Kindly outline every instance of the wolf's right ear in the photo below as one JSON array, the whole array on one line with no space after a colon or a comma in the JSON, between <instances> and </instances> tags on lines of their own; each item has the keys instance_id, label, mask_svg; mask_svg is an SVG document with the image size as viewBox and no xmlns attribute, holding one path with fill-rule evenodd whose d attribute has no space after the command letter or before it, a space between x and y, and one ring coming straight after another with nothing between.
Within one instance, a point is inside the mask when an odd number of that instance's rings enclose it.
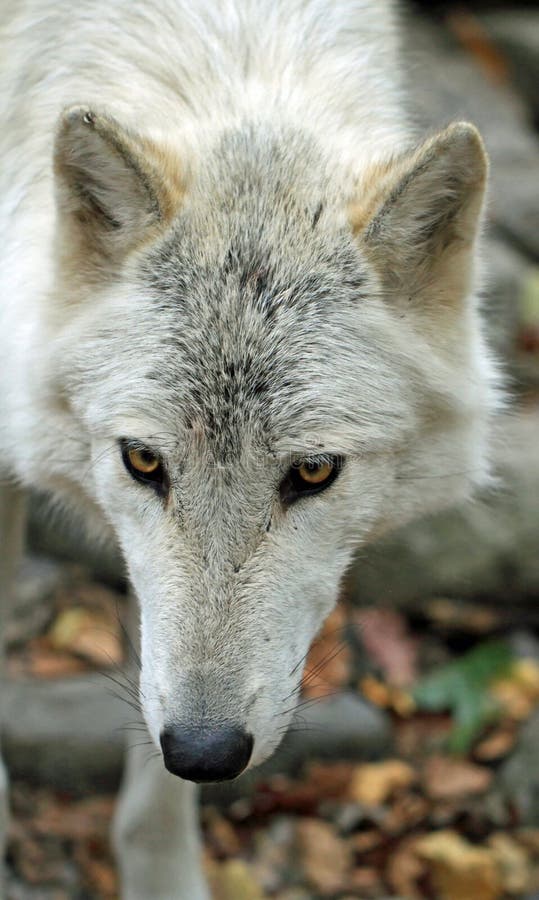
<instances>
[{"instance_id":1,"label":"wolf's right ear","mask_svg":"<svg viewBox=\"0 0 539 900\"><path fill-rule=\"evenodd\" d=\"M374 167L366 176L358 192L359 199L350 210L351 223L365 253L378 271L387 296L406 310L417 310L418 314L439 318L442 311L459 311L470 289L473 279L474 245L481 217L488 164L482 141L475 127L465 122L453 124L405 155Z\"/></svg>"},{"instance_id":2,"label":"wolf's right ear","mask_svg":"<svg viewBox=\"0 0 539 900\"><path fill-rule=\"evenodd\" d=\"M58 206L61 216L67 217L70 236L79 236L81 248L92 254L111 262L119 260L145 238L149 231L168 221L179 204L183 188L181 176L159 148L150 141L125 130L111 116L96 113L85 106L68 109L62 116L56 138L54 160Z\"/></svg>"}]
</instances>

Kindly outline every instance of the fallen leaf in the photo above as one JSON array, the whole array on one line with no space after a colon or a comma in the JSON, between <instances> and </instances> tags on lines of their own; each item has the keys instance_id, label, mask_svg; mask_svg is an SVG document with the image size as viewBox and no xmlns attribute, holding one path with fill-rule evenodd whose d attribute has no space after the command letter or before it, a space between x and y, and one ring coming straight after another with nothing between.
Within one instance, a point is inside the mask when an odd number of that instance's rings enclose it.
<instances>
[{"instance_id":1,"label":"fallen leaf","mask_svg":"<svg viewBox=\"0 0 539 900\"><path fill-rule=\"evenodd\" d=\"M209 865L209 870L215 890L216 900L264 900L264 894L246 863L237 859L233 859L220 864Z\"/></svg>"},{"instance_id":2,"label":"fallen leaf","mask_svg":"<svg viewBox=\"0 0 539 900\"><path fill-rule=\"evenodd\" d=\"M10 676L15 677L24 676L37 678L50 679L68 677L88 670L88 664L83 660L75 657L69 653L53 650L45 637L32 639L21 652L10 654L8 661L8 669Z\"/></svg>"},{"instance_id":3,"label":"fallen leaf","mask_svg":"<svg viewBox=\"0 0 539 900\"><path fill-rule=\"evenodd\" d=\"M489 836L488 844L491 848L500 868L503 885L506 892L519 896L524 895L530 887L531 869L528 854L512 837L504 833L500 832Z\"/></svg>"},{"instance_id":4,"label":"fallen leaf","mask_svg":"<svg viewBox=\"0 0 539 900\"><path fill-rule=\"evenodd\" d=\"M350 846L357 854L364 854L383 844L387 839L383 832L378 827L360 831L352 835L350 839Z\"/></svg>"},{"instance_id":5,"label":"fallen leaf","mask_svg":"<svg viewBox=\"0 0 539 900\"><path fill-rule=\"evenodd\" d=\"M119 888L117 874L111 860L96 858L89 847L80 844L76 849L75 858L81 869L84 879L91 890L92 895L100 900L116 900Z\"/></svg>"},{"instance_id":6,"label":"fallen leaf","mask_svg":"<svg viewBox=\"0 0 539 900\"><path fill-rule=\"evenodd\" d=\"M97 666L108 666L121 663L123 659L121 628L118 618L104 610L98 610L79 607L63 610L55 620L48 634L49 641L53 649L69 652L87 659Z\"/></svg>"},{"instance_id":7,"label":"fallen leaf","mask_svg":"<svg viewBox=\"0 0 539 900\"><path fill-rule=\"evenodd\" d=\"M377 806L383 804L397 789L409 787L416 780L416 774L410 765L400 760L387 760L376 763L361 764L355 767L348 790L348 797L355 802L369 806Z\"/></svg>"},{"instance_id":8,"label":"fallen leaf","mask_svg":"<svg viewBox=\"0 0 539 900\"><path fill-rule=\"evenodd\" d=\"M505 725L498 728L478 743L474 750L474 757L481 762L489 762L501 759L511 751L515 744L517 736L515 728L509 725Z\"/></svg>"},{"instance_id":9,"label":"fallen leaf","mask_svg":"<svg viewBox=\"0 0 539 900\"><path fill-rule=\"evenodd\" d=\"M419 709L441 712L450 710L453 714L455 725L449 741L449 748L457 753L466 751L487 722L495 720L501 713L500 705L489 689L495 680L505 677L510 670L514 659L510 648L504 641L489 641L478 646L469 652L425 679L414 688L413 695Z\"/></svg>"},{"instance_id":10,"label":"fallen leaf","mask_svg":"<svg viewBox=\"0 0 539 900\"><path fill-rule=\"evenodd\" d=\"M519 659L514 661L506 676L495 681L491 687L492 693L506 714L516 720L523 720L529 717L539 701L539 664L531 659Z\"/></svg>"},{"instance_id":11,"label":"fallen leaf","mask_svg":"<svg viewBox=\"0 0 539 900\"><path fill-rule=\"evenodd\" d=\"M380 826L386 834L394 836L402 833L417 826L426 819L429 811L429 805L426 799L411 792L407 792L395 800L381 821Z\"/></svg>"},{"instance_id":12,"label":"fallen leaf","mask_svg":"<svg viewBox=\"0 0 539 900\"><path fill-rule=\"evenodd\" d=\"M415 850L421 858L427 862L435 896L439 900L497 900L503 896L504 888L498 864L492 851L486 848L470 844L454 831L447 830L432 833L415 842Z\"/></svg>"},{"instance_id":13,"label":"fallen leaf","mask_svg":"<svg viewBox=\"0 0 539 900\"><path fill-rule=\"evenodd\" d=\"M367 700L373 704L380 707L385 708L389 707L391 699L390 689L388 685L376 678L372 674L368 674L361 679L358 686L360 691Z\"/></svg>"},{"instance_id":14,"label":"fallen leaf","mask_svg":"<svg viewBox=\"0 0 539 900\"><path fill-rule=\"evenodd\" d=\"M414 713L416 709L416 704L411 694L406 690L382 682L369 674L361 679L358 686L359 690L367 700L375 705L389 709L405 719Z\"/></svg>"},{"instance_id":15,"label":"fallen leaf","mask_svg":"<svg viewBox=\"0 0 539 900\"><path fill-rule=\"evenodd\" d=\"M458 6L446 16L446 22L457 39L473 59L482 73L496 85L503 85L509 81L509 67L506 57L493 40L481 20L469 10L463 7Z\"/></svg>"},{"instance_id":16,"label":"fallen leaf","mask_svg":"<svg viewBox=\"0 0 539 900\"><path fill-rule=\"evenodd\" d=\"M334 894L345 889L352 863L352 857L349 846L337 836L336 830L328 823L322 820L311 818L305 818L298 821L296 832L299 855L307 881L316 891L324 896Z\"/></svg>"},{"instance_id":17,"label":"fallen leaf","mask_svg":"<svg viewBox=\"0 0 539 900\"><path fill-rule=\"evenodd\" d=\"M115 806L114 799L108 796L97 796L86 798L77 802L63 802L53 797L47 803L37 810L31 820L32 828L36 833L45 836L53 836L68 840L74 840L78 841L91 839L97 836L107 837Z\"/></svg>"},{"instance_id":18,"label":"fallen leaf","mask_svg":"<svg viewBox=\"0 0 539 900\"><path fill-rule=\"evenodd\" d=\"M515 836L519 842L528 850L533 857L539 858L539 828L533 827L522 827L515 832Z\"/></svg>"},{"instance_id":19,"label":"fallen leaf","mask_svg":"<svg viewBox=\"0 0 539 900\"><path fill-rule=\"evenodd\" d=\"M499 626L500 620L499 612L489 607L478 604L458 602L448 598L436 598L428 602L426 612L431 621L440 627L449 630L461 630L467 633L475 633L480 634L487 633Z\"/></svg>"},{"instance_id":20,"label":"fallen leaf","mask_svg":"<svg viewBox=\"0 0 539 900\"><path fill-rule=\"evenodd\" d=\"M422 900L424 894L418 889L418 883L425 873L425 863L419 856L416 850L416 845L420 838L414 836L400 842L395 851L389 855L386 870L386 877L393 891L400 897L410 900Z\"/></svg>"},{"instance_id":21,"label":"fallen leaf","mask_svg":"<svg viewBox=\"0 0 539 900\"><path fill-rule=\"evenodd\" d=\"M374 665L379 668L388 682L398 687L408 686L415 681L417 673L417 641L410 636L405 618L393 609L369 608L356 612L353 617L354 626L367 653Z\"/></svg>"},{"instance_id":22,"label":"fallen leaf","mask_svg":"<svg viewBox=\"0 0 539 900\"><path fill-rule=\"evenodd\" d=\"M492 772L488 769L462 759L439 755L434 755L426 760L423 770L423 780L426 793L434 800L451 800L457 797L483 793L487 790L492 780Z\"/></svg>"},{"instance_id":23,"label":"fallen leaf","mask_svg":"<svg viewBox=\"0 0 539 900\"><path fill-rule=\"evenodd\" d=\"M306 768L303 781L315 789L320 799L346 798L350 781L354 768L354 764L346 762L334 762L330 763L312 762Z\"/></svg>"},{"instance_id":24,"label":"fallen leaf","mask_svg":"<svg viewBox=\"0 0 539 900\"><path fill-rule=\"evenodd\" d=\"M219 858L235 856L241 851L241 844L238 836L232 824L226 819L213 807L204 808L204 821L206 828L206 839L212 849Z\"/></svg>"},{"instance_id":25,"label":"fallen leaf","mask_svg":"<svg viewBox=\"0 0 539 900\"><path fill-rule=\"evenodd\" d=\"M344 639L344 630L348 621L348 615L342 605L337 605L324 624L322 631L311 647L302 677L302 692L306 698L319 698L330 694L347 685L350 679L351 657L351 649L349 645Z\"/></svg>"},{"instance_id":26,"label":"fallen leaf","mask_svg":"<svg viewBox=\"0 0 539 900\"><path fill-rule=\"evenodd\" d=\"M363 900L380 897L380 894L383 889L381 877L377 868L370 866L362 866L354 869L350 876L347 884L347 888L353 891L353 897Z\"/></svg>"}]
</instances>

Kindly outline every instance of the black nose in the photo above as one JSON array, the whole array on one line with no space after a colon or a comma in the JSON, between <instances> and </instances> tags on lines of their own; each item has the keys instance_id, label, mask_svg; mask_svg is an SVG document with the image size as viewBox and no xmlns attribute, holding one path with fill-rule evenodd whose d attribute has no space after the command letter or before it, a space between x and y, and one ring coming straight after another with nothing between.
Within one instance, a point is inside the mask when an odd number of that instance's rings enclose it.
<instances>
[{"instance_id":1,"label":"black nose","mask_svg":"<svg viewBox=\"0 0 539 900\"><path fill-rule=\"evenodd\" d=\"M241 728L227 725L214 728L185 727L178 725L165 726L160 738L165 765L169 772L185 779L200 783L223 781L237 777L246 767L251 756L253 745L253 737Z\"/></svg>"}]
</instances>

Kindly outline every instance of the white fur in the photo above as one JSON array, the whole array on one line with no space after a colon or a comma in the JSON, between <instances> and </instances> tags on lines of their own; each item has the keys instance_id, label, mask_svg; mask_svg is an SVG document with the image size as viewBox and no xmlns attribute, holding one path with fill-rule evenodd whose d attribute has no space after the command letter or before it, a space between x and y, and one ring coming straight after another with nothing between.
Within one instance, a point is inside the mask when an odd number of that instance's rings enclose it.
<instances>
[{"instance_id":1,"label":"white fur","mask_svg":"<svg viewBox=\"0 0 539 900\"><path fill-rule=\"evenodd\" d=\"M252 766L272 753L289 721L299 678L298 665L332 604L354 548L400 522L466 496L488 478L489 418L497 403L495 369L485 348L474 293L474 252L486 166L478 135L470 126L456 126L416 148L403 108L392 4L347 0L161 0L4 2L0 49L0 126L1 464L4 477L49 493L84 517L94 538L119 541L140 603L142 647L141 700L154 742L167 722L186 722L239 723L255 736ZM284 509L277 490L290 462L322 451L346 456L343 472L328 491ZM122 465L117 440L129 435L161 452L174 480L168 504L133 480ZM208 425L225 412L223 367L249 349L253 358L230 390L237 401L235 424ZM279 324L267 326L250 261L258 252L271 274L268 290ZM151 897L191 899L196 874L179 884L173 875ZM138 836L151 790L143 777L145 803L124 803ZM86 202L91 192L117 225L104 223ZM254 369L269 398L265 407L251 388ZM136 892L137 879L126 875L129 900L150 895Z\"/></svg>"}]
</instances>

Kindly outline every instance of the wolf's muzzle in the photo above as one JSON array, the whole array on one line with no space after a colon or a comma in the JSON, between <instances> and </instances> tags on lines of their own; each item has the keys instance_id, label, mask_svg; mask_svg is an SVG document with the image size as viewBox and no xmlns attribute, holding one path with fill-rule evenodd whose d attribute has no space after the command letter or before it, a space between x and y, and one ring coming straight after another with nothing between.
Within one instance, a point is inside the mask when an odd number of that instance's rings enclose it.
<instances>
[{"instance_id":1,"label":"wolf's muzzle","mask_svg":"<svg viewBox=\"0 0 539 900\"><path fill-rule=\"evenodd\" d=\"M165 765L169 772L182 778L199 783L224 781L235 778L246 768L251 756L254 742L252 735L246 732L240 727L226 725L212 729L170 725L165 727L161 734L160 739Z\"/></svg>"}]
</instances>

